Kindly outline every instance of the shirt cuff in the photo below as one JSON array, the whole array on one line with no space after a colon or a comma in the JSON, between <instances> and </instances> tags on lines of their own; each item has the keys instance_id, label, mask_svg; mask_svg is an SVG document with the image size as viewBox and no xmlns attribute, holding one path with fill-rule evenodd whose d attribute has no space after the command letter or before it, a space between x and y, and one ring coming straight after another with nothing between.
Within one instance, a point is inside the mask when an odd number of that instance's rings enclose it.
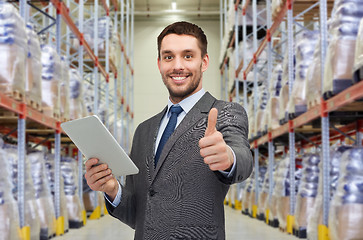
<instances>
[{"instance_id":1,"label":"shirt cuff","mask_svg":"<svg viewBox=\"0 0 363 240\"><path fill-rule=\"evenodd\" d=\"M219 171L224 177L228 178L232 177L235 171L236 165L236 158L235 154L233 150L230 146L227 145L230 149L233 155L233 159L234 159L232 167L230 171L229 172L227 171Z\"/></svg>"},{"instance_id":2,"label":"shirt cuff","mask_svg":"<svg viewBox=\"0 0 363 240\"><path fill-rule=\"evenodd\" d=\"M117 182L119 186L117 194L114 200L113 201L112 203L111 200L110 200L108 195L105 193L104 192L104 196L109 203L115 208L119 205L121 201L122 189L120 184L117 180Z\"/></svg>"}]
</instances>

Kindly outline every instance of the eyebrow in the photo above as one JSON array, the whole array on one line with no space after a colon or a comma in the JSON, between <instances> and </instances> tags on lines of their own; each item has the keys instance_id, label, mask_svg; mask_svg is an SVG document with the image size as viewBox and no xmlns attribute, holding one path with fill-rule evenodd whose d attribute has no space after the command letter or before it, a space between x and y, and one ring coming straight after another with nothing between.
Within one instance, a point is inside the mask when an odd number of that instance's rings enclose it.
<instances>
[{"instance_id":1,"label":"eyebrow","mask_svg":"<svg viewBox=\"0 0 363 240\"><path fill-rule=\"evenodd\" d=\"M164 54L170 54L174 52L170 50L164 50L160 53L163 55ZM194 53L195 51L191 49L187 49L182 51L184 53Z\"/></svg>"}]
</instances>

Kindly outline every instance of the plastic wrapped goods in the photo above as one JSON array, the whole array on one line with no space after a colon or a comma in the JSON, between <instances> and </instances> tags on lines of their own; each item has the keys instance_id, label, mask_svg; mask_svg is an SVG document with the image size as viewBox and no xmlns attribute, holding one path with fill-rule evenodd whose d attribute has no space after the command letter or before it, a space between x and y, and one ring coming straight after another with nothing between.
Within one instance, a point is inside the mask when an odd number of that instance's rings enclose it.
<instances>
[{"instance_id":1,"label":"plastic wrapped goods","mask_svg":"<svg viewBox=\"0 0 363 240\"><path fill-rule=\"evenodd\" d=\"M82 87L82 88L84 87L83 97L83 101L86 111L86 115L90 115L94 114L94 86L89 83L85 83Z\"/></svg>"},{"instance_id":2,"label":"plastic wrapped goods","mask_svg":"<svg viewBox=\"0 0 363 240\"><path fill-rule=\"evenodd\" d=\"M42 99L42 80L41 75L42 71L41 56L41 52L39 40L37 35L33 28L33 24L29 23L28 22L26 30L28 39L27 44L28 42L28 51L26 69L26 73L28 78L26 84L26 96L28 104L34 107L38 107L40 110Z\"/></svg>"},{"instance_id":3,"label":"plastic wrapped goods","mask_svg":"<svg viewBox=\"0 0 363 240\"><path fill-rule=\"evenodd\" d=\"M41 57L42 65L42 93L43 109L44 113L52 117L55 115L59 116L60 112L60 80L62 77L62 70L60 58L56 51L53 47L46 45L41 46L42 54L42 59Z\"/></svg>"},{"instance_id":4,"label":"plastic wrapped goods","mask_svg":"<svg viewBox=\"0 0 363 240\"><path fill-rule=\"evenodd\" d=\"M317 154L308 154L304 156L303 161L302 179L301 180L299 190L296 199L295 220L294 225L294 229L298 230L300 236L305 237L309 218L313 211L312 211L318 191L319 179L319 168L320 156Z\"/></svg>"},{"instance_id":5,"label":"plastic wrapped goods","mask_svg":"<svg viewBox=\"0 0 363 240\"><path fill-rule=\"evenodd\" d=\"M45 165L46 173L50 186L51 193L54 201L55 187L55 171L54 167L55 163L55 158L54 154L45 154L44 158L45 160ZM60 216L64 216L64 228L65 232L68 231L69 227L68 214L66 201L66 197L64 191L64 182L62 174L60 177Z\"/></svg>"},{"instance_id":6,"label":"plastic wrapped goods","mask_svg":"<svg viewBox=\"0 0 363 240\"><path fill-rule=\"evenodd\" d=\"M98 36L97 40L98 50L99 55L103 55L104 57L105 49L106 29L106 17L102 17L98 19L97 27L98 25ZM83 26L84 30L83 35L84 39L93 50L94 50L95 45L94 26L94 21L88 21ZM72 33L71 35L71 40L72 46L71 53L75 52L79 47L79 41ZM114 33L113 30L113 22L114 21L110 20L109 29L109 39L112 39ZM76 24L77 28L79 26L78 21ZM110 44L110 49L112 45L113 44Z\"/></svg>"},{"instance_id":7,"label":"plastic wrapped goods","mask_svg":"<svg viewBox=\"0 0 363 240\"><path fill-rule=\"evenodd\" d=\"M251 190L254 183L254 170L251 174L251 176L246 180L246 184L244 189L242 201L242 210L244 213L248 213L252 214L252 212L249 212L249 208L251 196Z\"/></svg>"},{"instance_id":8,"label":"plastic wrapped goods","mask_svg":"<svg viewBox=\"0 0 363 240\"><path fill-rule=\"evenodd\" d=\"M61 69L62 77L60 83L60 108L61 116L63 120L69 120L70 116L70 100L69 102L70 96L70 81L69 70L69 66L64 56L62 56L61 59Z\"/></svg>"},{"instance_id":9,"label":"plastic wrapped goods","mask_svg":"<svg viewBox=\"0 0 363 240\"><path fill-rule=\"evenodd\" d=\"M258 200L256 204L256 190L255 177L253 177L253 182L252 184L250 198L249 202L249 206L248 207L250 212L252 213L253 207L255 205L257 206ZM266 172L266 170L267 170L265 166L260 166L259 169L258 184L258 188L261 189L262 187ZM258 214L257 211L256 214Z\"/></svg>"},{"instance_id":10,"label":"plastic wrapped goods","mask_svg":"<svg viewBox=\"0 0 363 240\"><path fill-rule=\"evenodd\" d=\"M56 234L56 219L53 201L52 196L50 190L50 185L47 177L46 176L44 153L40 152L34 152L27 155L31 165L31 171L32 179L34 184L35 192L35 197L36 205L38 210L40 221L41 230L40 234L41 239L48 239Z\"/></svg>"},{"instance_id":11,"label":"plastic wrapped goods","mask_svg":"<svg viewBox=\"0 0 363 240\"><path fill-rule=\"evenodd\" d=\"M307 72L305 84L305 96L307 104L307 109L309 109L315 106L320 103L321 95L321 62L320 41L320 37L314 51L314 56L312 62L309 66Z\"/></svg>"},{"instance_id":12,"label":"plastic wrapped goods","mask_svg":"<svg viewBox=\"0 0 363 240\"><path fill-rule=\"evenodd\" d=\"M267 123L267 127L269 130L278 128L280 126L279 121L279 100L281 88L282 72L282 68L280 64L277 64L274 68L272 75L271 83L269 91L270 93L270 97L267 104L266 108L266 112L267 116L266 115Z\"/></svg>"},{"instance_id":13,"label":"plastic wrapped goods","mask_svg":"<svg viewBox=\"0 0 363 240\"><path fill-rule=\"evenodd\" d=\"M340 240L361 239L363 235L363 214L362 216L363 208L363 147L355 147L344 152L342 156L340 167L340 176L335 194L331 201L329 215L329 235L332 240Z\"/></svg>"},{"instance_id":14,"label":"plastic wrapped goods","mask_svg":"<svg viewBox=\"0 0 363 240\"><path fill-rule=\"evenodd\" d=\"M70 110L70 118L73 119L77 119L87 115L84 114L86 113L84 103L83 105L82 79L76 69L71 69L69 70L70 78L69 84L70 88L70 98L69 102Z\"/></svg>"},{"instance_id":15,"label":"plastic wrapped goods","mask_svg":"<svg viewBox=\"0 0 363 240\"><path fill-rule=\"evenodd\" d=\"M30 227L30 234L32 239L40 239L40 223L38 211L35 199L35 194L34 185L31 177L30 164L27 158L25 158L25 165L24 188L25 210L24 217L25 215L25 225ZM16 200L18 200L18 191L17 187L18 181L18 153L17 146L5 144L4 146L4 150L7 154L7 159L11 169L10 171L13 185L13 195Z\"/></svg>"},{"instance_id":16,"label":"plastic wrapped goods","mask_svg":"<svg viewBox=\"0 0 363 240\"><path fill-rule=\"evenodd\" d=\"M275 183L274 191L273 193L276 197L276 204L277 202L276 211L277 217L279 222L279 226L284 229L286 228L286 220L288 215L290 215L290 198L291 190L295 194L298 187L298 182L300 171L298 170L293 173L295 177L295 185L296 189L292 190L290 185L290 162L289 157L285 157L280 163L276 169L276 178L274 179Z\"/></svg>"},{"instance_id":17,"label":"plastic wrapped goods","mask_svg":"<svg viewBox=\"0 0 363 240\"><path fill-rule=\"evenodd\" d=\"M288 105L290 118L294 118L298 116L307 111L306 93L306 86L305 82L307 78L307 72L308 68L312 63L314 56L314 50L318 41L319 31L306 31L299 36L301 37L297 40L296 47L296 64L295 79L290 99Z\"/></svg>"},{"instance_id":18,"label":"plastic wrapped goods","mask_svg":"<svg viewBox=\"0 0 363 240\"><path fill-rule=\"evenodd\" d=\"M0 46L1 58L0 71L0 91L14 96L14 97L22 99L25 95L25 70L27 54L27 45L26 38L27 40L25 25L22 19L18 13L18 10L9 3L4 2L0 2Z\"/></svg>"},{"instance_id":19,"label":"plastic wrapped goods","mask_svg":"<svg viewBox=\"0 0 363 240\"><path fill-rule=\"evenodd\" d=\"M326 61L324 73L324 98L328 98L342 91L351 85L352 85L354 60L355 58L355 50L358 30L360 21L363 17L363 1L353 1L339 0L334 2L334 9L333 9L331 22L329 30L331 37L327 51Z\"/></svg>"},{"instance_id":20,"label":"plastic wrapped goods","mask_svg":"<svg viewBox=\"0 0 363 240\"><path fill-rule=\"evenodd\" d=\"M315 203L312 210L312 213L308 219L307 233L309 240L318 240L318 225L323 224L322 215L323 215L322 204L323 189L323 185L322 181L323 177L322 161L320 161L319 166L319 180L318 193L316 197ZM351 148L350 146L341 146L337 147L332 147L330 154L330 171L329 175L330 183L330 194L332 198L335 192L336 192L336 188L338 180L340 175L340 171L339 166L340 168L341 157L343 152Z\"/></svg>"},{"instance_id":21,"label":"plastic wrapped goods","mask_svg":"<svg viewBox=\"0 0 363 240\"><path fill-rule=\"evenodd\" d=\"M74 158L68 157L61 157L61 170L64 181L64 191L66 196L67 202L67 208L68 212L69 224L70 228L77 228L82 226L83 222L82 213L83 209L79 198L78 191L78 183L77 164Z\"/></svg>"},{"instance_id":22,"label":"plastic wrapped goods","mask_svg":"<svg viewBox=\"0 0 363 240\"><path fill-rule=\"evenodd\" d=\"M266 130L267 126L264 125L265 121L266 113L266 108L268 100L268 89L266 89L266 87L264 84L260 86L258 91L259 95L258 102L258 106L257 111L255 124L256 124L255 128L257 131L257 135L260 136Z\"/></svg>"},{"instance_id":23,"label":"plastic wrapped goods","mask_svg":"<svg viewBox=\"0 0 363 240\"><path fill-rule=\"evenodd\" d=\"M282 162L281 159L276 158L275 161L274 169L273 174L273 191L267 202L266 200L266 205L265 209L267 210L268 209L269 210L269 214L268 218L270 223L275 224L275 227L278 227L277 205L277 200L278 198L274 191L276 184L276 179L278 179L280 174L280 172L278 171L280 163Z\"/></svg>"},{"instance_id":24,"label":"plastic wrapped goods","mask_svg":"<svg viewBox=\"0 0 363 240\"><path fill-rule=\"evenodd\" d=\"M256 126L255 122L254 105L254 94L252 91L252 93L248 98L248 113L249 131L249 136L248 138L250 139L256 136L257 131L255 127Z\"/></svg>"},{"instance_id":25,"label":"plastic wrapped goods","mask_svg":"<svg viewBox=\"0 0 363 240\"><path fill-rule=\"evenodd\" d=\"M20 238L18 228L19 230L19 218L18 207L17 203L14 198L12 193L13 185L11 177L10 178L9 173L11 173L11 169L9 165L7 154L2 148L3 143L0 139L0 162L1 166L0 173L0 224L0 240L19 240Z\"/></svg>"},{"instance_id":26,"label":"plastic wrapped goods","mask_svg":"<svg viewBox=\"0 0 363 240\"><path fill-rule=\"evenodd\" d=\"M269 173L270 172L266 171L262 186L260 189L258 201L258 211L259 219L263 219L266 217L265 215L267 208L267 204L269 196Z\"/></svg>"},{"instance_id":27,"label":"plastic wrapped goods","mask_svg":"<svg viewBox=\"0 0 363 240\"><path fill-rule=\"evenodd\" d=\"M289 72L288 65L289 61L288 56L288 51L286 51L285 54L282 66L283 70L282 78L281 83L281 87L279 101L279 120L281 125L288 121L288 112L289 92ZM294 82L295 78L295 67L294 65L294 70L292 82ZM294 57L294 64L295 62L295 55Z\"/></svg>"},{"instance_id":28,"label":"plastic wrapped goods","mask_svg":"<svg viewBox=\"0 0 363 240\"><path fill-rule=\"evenodd\" d=\"M363 19L362 17L360 24L358 33L357 38L355 52L355 57L353 70L354 74L354 81L357 82L362 80L363 78Z\"/></svg>"}]
</instances>

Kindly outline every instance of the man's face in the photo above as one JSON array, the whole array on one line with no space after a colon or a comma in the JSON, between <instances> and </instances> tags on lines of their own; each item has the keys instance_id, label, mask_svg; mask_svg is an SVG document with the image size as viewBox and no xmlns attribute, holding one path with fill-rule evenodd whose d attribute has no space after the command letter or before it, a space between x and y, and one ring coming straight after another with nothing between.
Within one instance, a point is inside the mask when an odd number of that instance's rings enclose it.
<instances>
[{"instance_id":1,"label":"man's face","mask_svg":"<svg viewBox=\"0 0 363 240\"><path fill-rule=\"evenodd\" d=\"M207 53L203 58L201 55L201 50L198 44L198 40L194 36L186 35L169 34L162 39L160 51L160 59L158 59L158 65L163 81L169 92L171 101L177 103L200 90L202 87L202 73L207 70L209 63L209 57Z\"/></svg>"}]
</instances>

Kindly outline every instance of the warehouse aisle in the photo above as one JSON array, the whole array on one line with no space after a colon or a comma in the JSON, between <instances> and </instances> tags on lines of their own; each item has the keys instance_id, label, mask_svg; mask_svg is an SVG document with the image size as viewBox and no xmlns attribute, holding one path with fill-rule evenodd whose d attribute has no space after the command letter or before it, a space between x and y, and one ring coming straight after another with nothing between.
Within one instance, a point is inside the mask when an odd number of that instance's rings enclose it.
<instances>
[{"instance_id":1,"label":"warehouse aisle","mask_svg":"<svg viewBox=\"0 0 363 240\"><path fill-rule=\"evenodd\" d=\"M296 238L281 232L277 229L272 228L259 221L243 215L238 211L234 210L229 207L225 207L226 215L226 240L267 240L287 240L296 239ZM124 239L126 240L133 239L133 230L108 215L98 220L89 220L86 226L78 230L72 230L63 236L54 238L56 240L98 240L102 239L107 240L117 240Z\"/></svg>"}]
</instances>

